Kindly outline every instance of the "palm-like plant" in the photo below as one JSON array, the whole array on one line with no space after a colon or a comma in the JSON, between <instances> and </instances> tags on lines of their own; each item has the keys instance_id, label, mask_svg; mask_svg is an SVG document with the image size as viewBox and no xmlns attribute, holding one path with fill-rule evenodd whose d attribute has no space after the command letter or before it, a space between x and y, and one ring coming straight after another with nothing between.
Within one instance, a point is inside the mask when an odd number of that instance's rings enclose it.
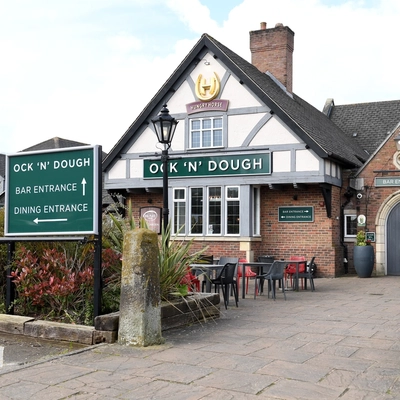
<instances>
[{"instance_id":1,"label":"palm-like plant","mask_svg":"<svg viewBox=\"0 0 400 400\"><path fill-rule=\"evenodd\" d=\"M189 265L196 262L205 250L205 248L190 255L190 249L194 240L186 241L177 235L171 239L171 228L169 224L166 229L163 229L160 237L158 249L158 262L160 274L160 290L162 300L170 300L175 297L184 296L188 295L188 287L184 279L188 271ZM113 227L107 235L109 239L109 245L122 255L122 251L124 232L128 230L137 229L132 214L132 210L130 204L128 206L128 215L125 219L113 214L109 214ZM140 220L140 227L146 228L145 220Z\"/></svg>"},{"instance_id":2,"label":"palm-like plant","mask_svg":"<svg viewBox=\"0 0 400 400\"><path fill-rule=\"evenodd\" d=\"M178 236L177 236L171 240L171 227L170 223L165 230L163 228L159 246L158 260L160 273L161 296L163 300L168 300L172 297L180 296L184 296L188 294L188 288L187 283L184 283L184 279L188 271L189 265L195 263L203 253L205 249L199 251L192 254L190 254L190 249L194 240L187 241L179 240Z\"/></svg>"}]
</instances>

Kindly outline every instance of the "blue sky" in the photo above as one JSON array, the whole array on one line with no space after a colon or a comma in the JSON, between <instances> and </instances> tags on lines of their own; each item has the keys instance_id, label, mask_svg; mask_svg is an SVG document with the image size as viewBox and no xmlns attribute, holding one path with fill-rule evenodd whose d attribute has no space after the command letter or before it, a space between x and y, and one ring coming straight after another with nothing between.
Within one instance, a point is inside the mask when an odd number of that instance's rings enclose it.
<instances>
[{"instance_id":1,"label":"blue sky","mask_svg":"<svg viewBox=\"0 0 400 400\"><path fill-rule=\"evenodd\" d=\"M281 22L295 31L294 70L293 91L321 111L327 98L333 98L336 104L396 100L400 98L400 83L398 47L398 22L400 18L400 1L391 0L148 0L0 0L0 48L2 56L0 66L0 153L13 153L56 136L91 144L100 144L107 153L113 147L161 86L204 33L208 33L246 59L250 60L249 31L258 29L264 20L270 28Z\"/></svg>"}]
</instances>

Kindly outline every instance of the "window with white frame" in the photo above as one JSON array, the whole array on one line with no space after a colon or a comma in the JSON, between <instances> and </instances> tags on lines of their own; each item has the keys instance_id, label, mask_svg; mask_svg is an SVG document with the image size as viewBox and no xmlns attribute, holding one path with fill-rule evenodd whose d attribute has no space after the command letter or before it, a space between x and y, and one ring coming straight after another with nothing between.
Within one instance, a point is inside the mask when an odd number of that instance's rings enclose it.
<instances>
[{"instance_id":1,"label":"window with white frame","mask_svg":"<svg viewBox=\"0 0 400 400\"><path fill-rule=\"evenodd\" d=\"M185 233L186 207L186 190L183 188L175 188L173 197L174 199L174 206L173 210L174 214L173 219L173 229L174 233Z\"/></svg>"},{"instance_id":2,"label":"window with white frame","mask_svg":"<svg viewBox=\"0 0 400 400\"><path fill-rule=\"evenodd\" d=\"M174 189L173 222L173 227L174 233L182 234L201 235L240 235L240 195L239 186L211 186L209 187L202 187L180 188ZM189 198L186 197L187 192Z\"/></svg>"},{"instance_id":3,"label":"window with white frame","mask_svg":"<svg viewBox=\"0 0 400 400\"><path fill-rule=\"evenodd\" d=\"M240 224L240 210L239 191L239 187L226 187L226 195L225 199L226 203L226 235L235 234L239 234Z\"/></svg>"},{"instance_id":4,"label":"window with white frame","mask_svg":"<svg viewBox=\"0 0 400 400\"><path fill-rule=\"evenodd\" d=\"M357 233L357 215L355 214L346 214L344 217L344 237L351 238L356 237Z\"/></svg>"},{"instance_id":5,"label":"window with white frame","mask_svg":"<svg viewBox=\"0 0 400 400\"><path fill-rule=\"evenodd\" d=\"M190 188L190 224L191 234L203 234L203 187L197 188Z\"/></svg>"},{"instance_id":6,"label":"window with white frame","mask_svg":"<svg viewBox=\"0 0 400 400\"><path fill-rule=\"evenodd\" d=\"M257 236L260 235L260 187L256 186L254 188L253 186L252 207L252 225L253 235Z\"/></svg>"},{"instance_id":7,"label":"window with white frame","mask_svg":"<svg viewBox=\"0 0 400 400\"><path fill-rule=\"evenodd\" d=\"M223 144L223 121L222 117L216 117L212 118L208 118L190 119L190 148L202 148L221 147Z\"/></svg>"},{"instance_id":8,"label":"window with white frame","mask_svg":"<svg viewBox=\"0 0 400 400\"><path fill-rule=\"evenodd\" d=\"M213 235L217 234L221 234L222 206L222 192L221 187L209 187L208 190L208 234Z\"/></svg>"}]
</instances>

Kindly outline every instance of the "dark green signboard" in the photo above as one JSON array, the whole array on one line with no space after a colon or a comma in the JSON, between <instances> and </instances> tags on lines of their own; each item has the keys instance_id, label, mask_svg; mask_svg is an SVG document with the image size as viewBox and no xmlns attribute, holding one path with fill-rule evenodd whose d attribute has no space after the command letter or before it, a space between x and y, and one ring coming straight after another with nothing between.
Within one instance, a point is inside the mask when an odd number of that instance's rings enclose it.
<instances>
[{"instance_id":1,"label":"dark green signboard","mask_svg":"<svg viewBox=\"0 0 400 400\"><path fill-rule=\"evenodd\" d=\"M314 210L312 206L302 206L298 207L292 206L294 207L288 206L290 207L279 207L278 210L279 222L314 222Z\"/></svg>"},{"instance_id":2,"label":"dark green signboard","mask_svg":"<svg viewBox=\"0 0 400 400\"><path fill-rule=\"evenodd\" d=\"M170 178L201 176L224 176L243 175L266 174L270 174L271 170L270 153L264 153L262 154L230 155L222 156L198 157L192 157L177 159L171 159L168 164L168 174ZM144 178L162 178L162 165L161 161L155 160L144 160Z\"/></svg>"},{"instance_id":3,"label":"dark green signboard","mask_svg":"<svg viewBox=\"0 0 400 400\"><path fill-rule=\"evenodd\" d=\"M98 193L99 187L98 170L99 146L85 146L45 152L24 152L6 156L6 204L5 235L91 234L98 234Z\"/></svg>"}]
</instances>

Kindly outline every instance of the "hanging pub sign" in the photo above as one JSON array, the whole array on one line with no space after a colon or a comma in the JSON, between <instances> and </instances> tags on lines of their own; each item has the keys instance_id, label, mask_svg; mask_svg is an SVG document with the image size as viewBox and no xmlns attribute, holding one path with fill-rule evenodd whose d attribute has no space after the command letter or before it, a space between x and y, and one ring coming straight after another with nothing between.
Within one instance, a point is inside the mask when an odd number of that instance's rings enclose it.
<instances>
[{"instance_id":1,"label":"hanging pub sign","mask_svg":"<svg viewBox=\"0 0 400 400\"><path fill-rule=\"evenodd\" d=\"M357 223L358 227L364 227L366 224L366 216L362 214L361 214L359 215L358 215L357 219Z\"/></svg>"},{"instance_id":2,"label":"hanging pub sign","mask_svg":"<svg viewBox=\"0 0 400 400\"><path fill-rule=\"evenodd\" d=\"M144 221L146 221L147 227L149 229L157 233L157 234L161 234L161 210L163 210L159 207L146 206L148 207L141 207L140 210L140 218L143 218Z\"/></svg>"},{"instance_id":3,"label":"hanging pub sign","mask_svg":"<svg viewBox=\"0 0 400 400\"><path fill-rule=\"evenodd\" d=\"M192 157L176 159L171 159L168 164L168 178L211 176L258 175L271 174L271 153L260 153L258 154L234 155L199 157ZM159 160L144 160L144 179L157 178L162 178L162 162Z\"/></svg>"}]
</instances>

